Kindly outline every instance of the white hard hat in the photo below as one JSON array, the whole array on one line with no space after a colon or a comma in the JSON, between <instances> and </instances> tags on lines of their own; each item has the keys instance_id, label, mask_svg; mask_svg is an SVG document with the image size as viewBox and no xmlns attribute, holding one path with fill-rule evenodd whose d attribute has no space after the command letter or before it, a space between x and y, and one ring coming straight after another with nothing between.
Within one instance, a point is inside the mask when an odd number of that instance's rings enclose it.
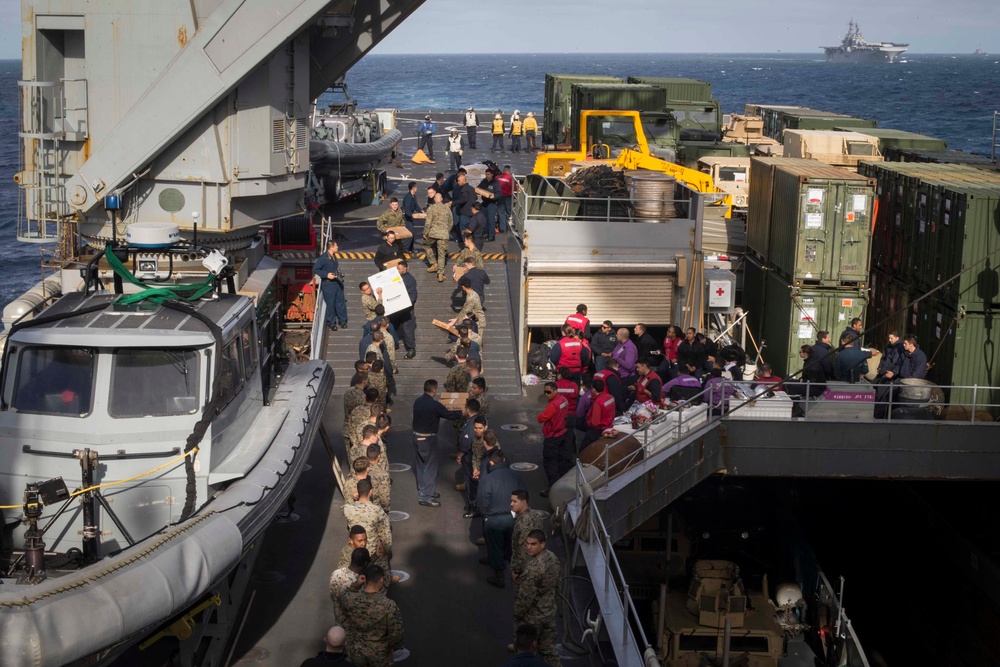
<instances>
[{"instance_id":1,"label":"white hard hat","mask_svg":"<svg viewBox=\"0 0 1000 667\"><path fill-rule=\"evenodd\" d=\"M495 119L502 119L501 115L500 114L496 114L495 117Z\"/></svg>"},{"instance_id":2,"label":"white hard hat","mask_svg":"<svg viewBox=\"0 0 1000 667\"><path fill-rule=\"evenodd\" d=\"M527 114L528 117L533 117L533 112L530 112L530 110Z\"/></svg>"},{"instance_id":3,"label":"white hard hat","mask_svg":"<svg viewBox=\"0 0 1000 667\"><path fill-rule=\"evenodd\" d=\"M514 113L514 115L519 115L520 113L520 111L519 110L515 110Z\"/></svg>"}]
</instances>

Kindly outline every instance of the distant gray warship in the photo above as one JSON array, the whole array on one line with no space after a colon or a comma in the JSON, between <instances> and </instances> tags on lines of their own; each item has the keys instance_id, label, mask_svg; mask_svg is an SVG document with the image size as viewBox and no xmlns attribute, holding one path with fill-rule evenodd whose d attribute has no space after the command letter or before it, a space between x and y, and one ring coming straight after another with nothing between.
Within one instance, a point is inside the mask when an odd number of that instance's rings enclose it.
<instances>
[{"instance_id":1,"label":"distant gray warship","mask_svg":"<svg viewBox=\"0 0 1000 667\"><path fill-rule=\"evenodd\" d=\"M860 32L859 24L852 19L849 23L849 29L840 46L820 47L824 49L827 61L840 62L893 62L908 49L909 44L889 42L867 42Z\"/></svg>"}]
</instances>

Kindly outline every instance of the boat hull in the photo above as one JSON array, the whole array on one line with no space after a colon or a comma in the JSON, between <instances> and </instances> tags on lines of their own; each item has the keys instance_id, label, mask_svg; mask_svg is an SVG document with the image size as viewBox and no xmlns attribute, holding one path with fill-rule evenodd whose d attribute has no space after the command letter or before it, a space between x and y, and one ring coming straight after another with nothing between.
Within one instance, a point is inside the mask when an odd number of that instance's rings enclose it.
<instances>
[{"instance_id":1,"label":"boat hull","mask_svg":"<svg viewBox=\"0 0 1000 667\"><path fill-rule=\"evenodd\" d=\"M70 664L86 658L87 665L102 664L102 657L111 648L135 642L169 619L191 607L241 562L247 549L258 539L287 499L303 469L318 428L335 377L326 362L311 362L289 367L273 403L299 416L286 420L254 467L203 507L193 517L134 546L80 570L31 585L11 582L0 595L0 624L4 629L0 643L0 664L9 667L44 667Z\"/></svg>"}]
</instances>

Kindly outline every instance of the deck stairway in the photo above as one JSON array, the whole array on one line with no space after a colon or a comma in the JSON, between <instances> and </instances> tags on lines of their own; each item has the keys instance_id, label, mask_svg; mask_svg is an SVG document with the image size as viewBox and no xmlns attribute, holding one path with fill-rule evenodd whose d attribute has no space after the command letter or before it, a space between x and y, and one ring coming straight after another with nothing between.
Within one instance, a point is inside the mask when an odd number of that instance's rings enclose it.
<instances>
[{"instance_id":1,"label":"deck stairway","mask_svg":"<svg viewBox=\"0 0 1000 667\"><path fill-rule=\"evenodd\" d=\"M398 396L414 397L420 395L425 379L436 379L442 384L449 370L444 363L444 355L448 348L447 334L430 322L434 319L446 321L455 316L451 308L451 296L457 285L451 278L450 263L446 275L446 282L438 283L435 273L428 273L423 259L411 259L410 268L417 281L418 287L416 342L418 355L412 360L404 360L402 345L397 354L399 372L396 376ZM521 395L521 388L512 332L510 309L506 288L504 261L486 259L485 268L492 281L486 288L486 307L487 326L483 352L484 372L490 395ZM347 331L327 332L324 358L333 368L338 379L334 393L341 394L349 385L358 353L362 322L358 284L377 271L371 259L339 259L339 264L346 277L345 285L350 325ZM418 257L424 256L418 249Z\"/></svg>"}]
</instances>

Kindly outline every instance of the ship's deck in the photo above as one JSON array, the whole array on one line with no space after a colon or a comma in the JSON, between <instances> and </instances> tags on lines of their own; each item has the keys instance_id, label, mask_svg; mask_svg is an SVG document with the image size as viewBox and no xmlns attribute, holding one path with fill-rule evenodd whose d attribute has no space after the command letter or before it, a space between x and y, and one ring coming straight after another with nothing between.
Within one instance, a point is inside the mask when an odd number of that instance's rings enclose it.
<instances>
[{"instance_id":1,"label":"ship's deck","mask_svg":"<svg viewBox=\"0 0 1000 667\"><path fill-rule=\"evenodd\" d=\"M392 410L393 427L387 438L393 479L393 569L409 578L390 591L403 614L408 665L495 665L509 659L505 647L512 637L513 588L508 575L507 588L500 590L486 583L489 568L476 562L486 551L473 543L482 533L482 521L462 518L462 495L454 489L459 467L447 456L455 442L451 425L441 425L439 485L442 507L428 508L417 505L410 429L412 400L421 392L424 379L444 380L448 370L437 358L444 356L446 337L430 320L451 318L450 297L455 282L438 283L421 260L409 263L418 283L417 357L409 361L399 356L398 395ZM297 487L293 521L278 520L267 534L248 595L250 602L230 665L295 665L322 649L321 637L335 620L327 582L347 537L341 501L324 447L317 442L310 456L311 469L304 473ZM535 508L548 509L537 493L547 486L541 467L541 436L534 420L545 404L539 387L529 387L521 394L505 284L504 235L498 235L496 243L486 243L486 270L493 282L486 288L487 334L484 346L484 374L490 387L490 422L499 435L502 448L516 461L539 466L523 474ZM345 203L334 209L342 259L351 328L329 334L325 356L337 372L337 383L323 422L342 462L346 461L341 438L343 415L342 393L349 384L360 335L360 307L356 285L376 270L369 256L379 240L373 221L384 208ZM408 180L418 180L420 202L436 171L448 172L442 136L435 139L436 165L414 165L408 161L415 148L414 126L425 112L400 112L404 138L399 150L402 167L390 168L389 196L404 196ZM477 151L465 150L465 162L492 157L499 165L510 164L516 175L530 172L534 161L531 154L490 154L490 134L480 129ZM462 116L456 113L433 113L440 136ZM591 657L575 658L565 651L563 665L589 665ZM505 430L505 425L524 425L527 431ZM416 254L422 256L418 220ZM558 540L552 539L549 546L559 551ZM493 114L480 113L485 123Z\"/></svg>"}]
</instances>

